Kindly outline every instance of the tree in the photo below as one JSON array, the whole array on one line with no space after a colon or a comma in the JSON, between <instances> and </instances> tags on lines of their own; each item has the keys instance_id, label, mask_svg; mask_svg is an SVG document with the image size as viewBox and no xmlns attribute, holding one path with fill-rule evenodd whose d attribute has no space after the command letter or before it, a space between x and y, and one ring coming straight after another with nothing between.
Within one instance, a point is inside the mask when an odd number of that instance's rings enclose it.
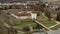
<instances>
[{"instance_id":1,"label":"tree","mask_svg":"<svg viewBox=\"0 0 60 34\"><path fill-rule=\"evenodd\" d=\"M58 11L56 21L60 21L60 8L58 8Z\"/></svg>"},{"instance_id":2,"label":"tree","mask_svg":"<svg viewBox=\"0 0 60 34\"><path fill-rule=\"evenodd\" d=\"M50 21L51 18L51 13L48 8L47 10L46 8L45 14L46 18L47 16Z\"/></svg>"},{"instance_id":3,"label":"tree","mask_svg":"<svg viewBox=\"0 0 60 34\"><path fill-rule=\"evenodd\" d=\"M36 26L32 28L37 29L42 29L44 27L42 26L37 23L36 22Z\"/></svg>"},{"instance_id":4,"label":"tree","mask_svg":"<svg viewBox=\"0 0 60 34\"><path fill-rule=\"evenodd\" d=\"M26 27L24 27L23 30L25 32L31 31L30 30L28 26Z\"/></svg>"},{"instance_id":5,"label":"tree","mask_svg":"<svg viewBox=\"0 0 60 34\"><path fill-rule=\"evenodd\" d=\"M9 9L12 9L12 5L11 6L10 4Z\"/></svg>"},{"instance_id":6,"label":"tree","mask_svg":"<svg viewBox=\"0 0 60 34\"><path fill-rule=\"evenodd\" d=\"M8 34L17 34L17 30L12 27L10 28L8 28Z\"/></svg>"}]
</instances>

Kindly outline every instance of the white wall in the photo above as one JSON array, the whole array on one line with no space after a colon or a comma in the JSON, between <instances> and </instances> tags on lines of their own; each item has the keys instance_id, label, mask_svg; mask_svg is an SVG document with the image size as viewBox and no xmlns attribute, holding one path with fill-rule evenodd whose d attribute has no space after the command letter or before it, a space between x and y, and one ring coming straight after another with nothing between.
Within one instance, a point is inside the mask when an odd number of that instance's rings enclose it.
<instances>
[{"instance_id":1,"label":"white wall","mask_svg":"<svg viewBox=\"0 0 60 34\"><path fill-rule=\"evenodd\" d=\"M31 17L32 19L36 19L37 17L37 13L31 13Z\"/></svg>"},{"instance_id":2,"label":"white wall","mask_svg":"<svg viewBox=\"0 0 60 34\"><path fill-rule=\"evenodd\" d=\"M29 16L21 16L18 18L23 19L27 19L31 17Z\"/></svg>"}]
</instances>

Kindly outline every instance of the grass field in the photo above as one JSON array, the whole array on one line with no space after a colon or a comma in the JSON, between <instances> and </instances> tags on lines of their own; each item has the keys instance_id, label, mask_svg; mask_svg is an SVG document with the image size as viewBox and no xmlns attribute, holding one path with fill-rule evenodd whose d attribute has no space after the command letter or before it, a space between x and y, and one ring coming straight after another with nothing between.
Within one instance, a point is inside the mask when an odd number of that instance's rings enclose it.
<instances>
[{"instance_id":1,"label":"grass field","mask_svg":"<svg viewBox=\"0 0 60 34\"><path fill-rule=\"evenodd\" d=\"M54 21L48 20L44 20L46 21L42 21L41 23L46 26L48 27L52 26L56 24Z\"/></svg>"},{"instance_id":2,"label":"grass field","mask_svg":"<svg viewBox=\"0 0 60 34\"><path fill-rule=\"evenodd\" d=\"M15 26L23 27L22 28L27 26L30 25L33 27L37 24L33 21L27 21L23 22Z\"/></svg>"},{"instance_id":3,"label":"grass field","mask_svg":"<svg viewBox=\"0 0 60 34\"><path fill-rule=\"evenodd\" d=\"M60 28L60 24L56 26L50 29L55 30L56 30Z\"/></svg>"}]
</instances>

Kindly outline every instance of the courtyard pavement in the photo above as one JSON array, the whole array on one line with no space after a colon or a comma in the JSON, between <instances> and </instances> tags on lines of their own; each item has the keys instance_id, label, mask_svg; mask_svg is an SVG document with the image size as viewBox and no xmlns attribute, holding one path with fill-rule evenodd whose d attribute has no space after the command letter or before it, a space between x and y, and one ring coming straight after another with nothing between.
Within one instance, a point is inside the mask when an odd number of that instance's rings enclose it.
<instances>
[{"instance_id":1,"label":"courtyard pavement","mask_svg":"<svg viewBox=\"0 0 60 34\"><path fill-rule=\"evenodd\" d=\"M48 34L60 34L60 29L52 31L48 31Z\"/></svg>"}]
</instances>

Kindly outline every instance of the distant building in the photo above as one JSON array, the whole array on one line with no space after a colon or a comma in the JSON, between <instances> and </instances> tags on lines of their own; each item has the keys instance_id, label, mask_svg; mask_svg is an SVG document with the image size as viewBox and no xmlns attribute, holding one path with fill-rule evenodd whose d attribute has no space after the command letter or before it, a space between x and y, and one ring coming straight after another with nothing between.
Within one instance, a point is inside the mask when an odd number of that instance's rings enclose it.
<instances>
[{"instance_id":1,"label":"distant building","mask_svg":"<svg viewBox=\"0 0 60 34\"><path fill-rule=\"evenodd\" d=\"M39 3L39 1L27 1L28 4L34 4Z\"/></svg>"},{"instance_id":2,"label":"distant building","mask_svg":"<svg viewBox=\"0 0 60 34\"><path fill-rule=\"evenodd\" d=\"M21 4L19 5L31 4L35 4L43 1L41 0L3 0L1 1L0 2L1 3L3 4L1 5L16 5L19 4L17 5Z\"/></svg>"},{"instance_id":3,"label":"distant building","mask_svg":"<svg viewBox=\"0 0 60 34\"><path fill-rule=\"evenodd\" d=\"M58 0L45 0L43 1L49 2L60 1Z\"/></svg>"}]
</instances>

